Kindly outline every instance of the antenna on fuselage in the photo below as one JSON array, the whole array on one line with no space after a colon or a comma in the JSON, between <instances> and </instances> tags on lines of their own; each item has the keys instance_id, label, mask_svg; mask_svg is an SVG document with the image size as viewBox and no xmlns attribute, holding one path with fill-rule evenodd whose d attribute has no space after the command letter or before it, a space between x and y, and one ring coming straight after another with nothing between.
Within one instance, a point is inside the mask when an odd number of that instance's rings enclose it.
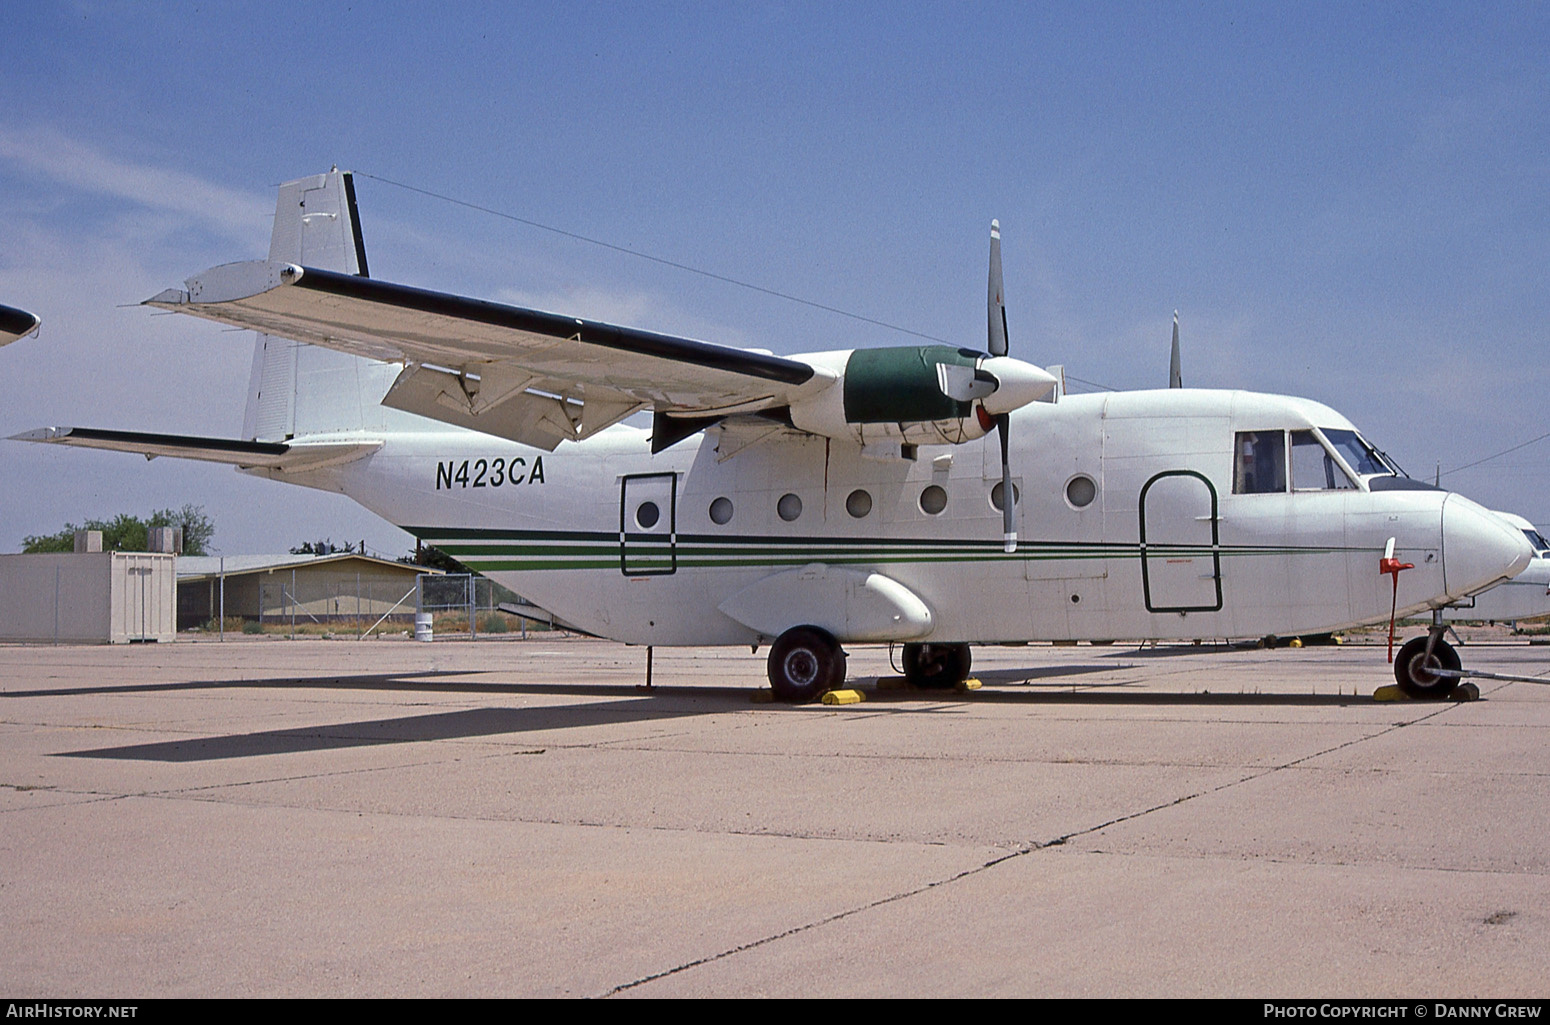
<instances>
[{"instance_id":1,"label":"antenna on fuselage","mask_svg":"<svg viewBox=\"0 0 1550 1025\"><path fill-rule=\"evenodd\" d=\"M1172 340L1169 379L1169 388L1182 388L1179 324L1179 313L1175 309L1173 319Z\"/></svg>"}]
</instances>

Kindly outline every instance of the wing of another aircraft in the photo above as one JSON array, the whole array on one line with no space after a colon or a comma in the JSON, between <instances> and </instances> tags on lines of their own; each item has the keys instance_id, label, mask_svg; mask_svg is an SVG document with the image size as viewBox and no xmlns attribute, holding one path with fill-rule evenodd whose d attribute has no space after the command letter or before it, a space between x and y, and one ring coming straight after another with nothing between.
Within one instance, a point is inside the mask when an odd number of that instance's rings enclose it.
<instances>
[{"instance_id":1,"label":"wing of another aircraft","mask_svg":"<svg viewBox=\"0 0 1550 1025\"><path fill-rule=\"evenodd\" d=\"M29 312L0 304L0 346L8 344L36 331L40 325L40 319Z\"/></svg>"},{"instance_id":2,"label":"wing of another aircraft","mask_svg":"<svg viewBox=\"0 0 1550 1025\"><path fill-rule=\"evenodd\" d=\"M704 423L724 416L780 409L834 384L837 373L798 360L278 262L257 261L219 266L187 281L187 291L168 290L146 301L148 305L406 366L383 404L551 450L560 440L581 440L645 408L664 416Z\"/></svg>"}]
</instances>

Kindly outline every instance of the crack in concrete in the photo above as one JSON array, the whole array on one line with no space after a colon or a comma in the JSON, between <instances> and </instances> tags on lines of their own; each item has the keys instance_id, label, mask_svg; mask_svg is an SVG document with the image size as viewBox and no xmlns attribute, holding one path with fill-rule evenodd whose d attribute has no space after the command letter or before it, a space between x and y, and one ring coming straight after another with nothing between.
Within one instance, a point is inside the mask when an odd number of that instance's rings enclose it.
<instances>
[{"instance_id":1,"label":"crack in concrete","mask_svg":"<svg viewBox=\"0 0 1550 1025\"><path fill-rule=\"evenodd\" d=\"M900 901L987 871L1007 861L1026 855L1037 849L1039 844L1026 845L979 865L940 879L839 912L732 948L618 985L598 996L607 998L656 980L707 964L839 921L870 910Z\"/></svg>"},{"instance_id":2,"label":"crack in concrete","mask_svg":"<svg viewBox=\"0 0 1550 1025\"><path fill-rule=\"evenodd\" d=\"M1406 722L1391 723L1388 727L1329 747L1220 785L1192 793L1042 842L1028 841L1005 854L958 873L809 922L794 926L780 932L675 966L616 986L598 996L608 998L657 980L712 963L897 902L905 900L986 872L1014 860L1047 848L1063 846L1073 839L1098 832L1108 827L1181 805L1200 797L1212 795L1273 774L1354 745L1365 743L1411 725L1427 721L1455 708L1457 704L1450 704Z\"/></svg>"}]
</instances>

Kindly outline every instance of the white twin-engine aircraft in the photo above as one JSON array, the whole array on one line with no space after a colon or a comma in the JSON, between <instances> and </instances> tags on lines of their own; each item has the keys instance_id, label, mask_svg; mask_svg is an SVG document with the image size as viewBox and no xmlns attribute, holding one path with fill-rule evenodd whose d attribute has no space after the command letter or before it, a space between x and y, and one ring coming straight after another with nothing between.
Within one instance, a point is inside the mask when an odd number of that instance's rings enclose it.
<instances>
[{"instance_id":1,"label":"white twin-engine aircraft","mask_svg":"<svg viewBox=\"0 0 1550 1025\"><path fill-rule=\"evenodd\" d=\"M340 492L583 630L636 645L770 645L767 675L779 699L810 701L846 679L845 643L902 642L906 676L923 687L952 686L968 675L971 643L1044 640L1187 639L1317 633L1436 609L1518 574L1533 556L1525 537L1471 500L1407 479L1340 414L1314 401L1237 391L1174 389L1089 395L1060 395L1058 376L1008 355L998 228L992 223L988 353L933 344L778 356L396 285L368 278L350 174L336 171L281 186L269 260L216 266L147 304L258 331L243 441L72 428L39 429L20 438L231 463L254 475ZM1427 670L1459 666L1436 615L1434 630L1404 646L1395 666L1400 684L1419 694L1446 693L1455 681ZM649 409L650 431L620 423Z\"/></svg>"}]
</instances>

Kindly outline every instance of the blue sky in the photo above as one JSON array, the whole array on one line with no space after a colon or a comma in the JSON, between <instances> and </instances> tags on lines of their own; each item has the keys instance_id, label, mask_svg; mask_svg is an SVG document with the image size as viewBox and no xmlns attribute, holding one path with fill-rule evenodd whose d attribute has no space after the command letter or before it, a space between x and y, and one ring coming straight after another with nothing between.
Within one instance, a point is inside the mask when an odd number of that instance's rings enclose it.
<instances>
[{"instance_id":1,"label":"blue sky","mask_svg":"<svg viewBox=\"0 0 1550 1025\"><path fill-rule=\"evenodd\" d=\"M1544 413L1550 179L1550 10L1541 4L436 4L36 4L8 3L8 60L0 74L0 300L43 316L44 334L0 350L0 435L59 423L230 436L238 432L251 351L248 337L131 305L213 264L265 253L276 183L338 164L981 348L987 222L1003 223L1013 353L1117 389L1165 384L1172 310L1183 320L1186 384L1301 394L1337 407L1418 477L1462 465L1549 431ZM357 186L374 276L779 352L902 343L909 337L470 211L363 176ZM323 535L397 554L409 540L343 499L246 478L226 468L0 443L0 552L69 521L190 502L207 506L226 553L281 549ZM1550 440L1443 478L1470 496L1550 526Z\"/></svg>"}]
</instances>

